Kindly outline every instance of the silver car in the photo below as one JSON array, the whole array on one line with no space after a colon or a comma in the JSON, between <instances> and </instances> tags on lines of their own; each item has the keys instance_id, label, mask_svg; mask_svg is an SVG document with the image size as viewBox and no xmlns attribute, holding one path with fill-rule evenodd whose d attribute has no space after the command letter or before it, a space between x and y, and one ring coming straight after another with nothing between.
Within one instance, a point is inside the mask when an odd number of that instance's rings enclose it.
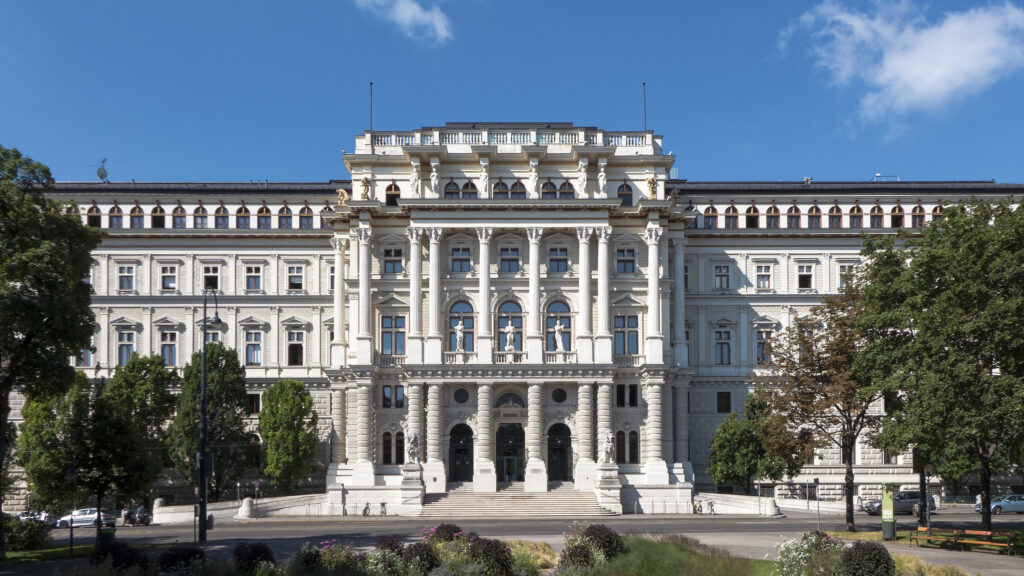
<instances>
[{"instance_id":1,"label":"silver car","mask_svg":"<svg viewBox=\"0 0 1024 576\"><path fill-rule=\"evenodd\" d=\"M57 523L58 527L64 528L72 525L76 527L85 526L94 526L97 522L101 522L103 526L109 527L113 527L115 523L115 517L94 508L83 508L72 512L71 514L61 517Z\"/></svg>"},{"instance_id":2,"label":"silver car","mask_svg":"<svg viewBox=\"0 0 1024 576\"><path fill-rule=\"evenodd\" d=\"M894 514L902 514L900 513L919 515L919 509L920 491L901 491L894 494L893 509ZM881 514L881 500L877 500L864 503L864 510L870 515L877 515ZM934 496L929 496L929 511L935 511L935 503Z\"/></svg>"},{"instance_id":3,"label":"silver car","mask_svg":"<svg viewBox=\"0 0 1024 576\"><path fill-rule=\"evenodd\" d=\"M1009 495L1007 496L999 497L992 499L990 509L992 514L996 515L1004 513L1015 512L1019 514L1024 514L1024 495ZM974 506L976 512L981 512L981 503Z\"/></svg>"}]
</instances>

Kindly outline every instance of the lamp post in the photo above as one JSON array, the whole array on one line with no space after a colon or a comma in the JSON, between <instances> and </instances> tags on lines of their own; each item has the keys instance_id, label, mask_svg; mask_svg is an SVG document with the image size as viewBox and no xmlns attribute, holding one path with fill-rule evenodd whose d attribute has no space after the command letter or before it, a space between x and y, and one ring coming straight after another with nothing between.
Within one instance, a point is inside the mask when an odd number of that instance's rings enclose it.
<instances>
[{"instance_id":1,"label":"lamp post","mask_svg":"<svg viewBox=\"0 0 1024 576\"><path fill-rule=\"evenodd\" d=\"M207 514L208 476L207 429L207 339L208 326L211 322L215 324L221 324L217 311L218 308L216 290L208 286L203 291L202 347L201 360L200 430L200 441L199 452L197 456L198 463L199 495L199 519L198 542L203 544L207 539ZM207 319L207 298L209 294L213 294L215 303L215 314L213 319Z\"/></svg>"}]
</instances>

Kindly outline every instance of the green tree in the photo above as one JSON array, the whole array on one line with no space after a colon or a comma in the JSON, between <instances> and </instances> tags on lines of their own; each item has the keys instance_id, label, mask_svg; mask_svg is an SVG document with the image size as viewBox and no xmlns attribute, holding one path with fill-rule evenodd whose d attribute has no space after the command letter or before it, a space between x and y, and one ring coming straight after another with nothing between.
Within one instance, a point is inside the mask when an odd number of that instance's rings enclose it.
<instances>
[{"instance_id":1,"label":"green tree","mask_svg":"<svg viewBox=\"0 0 1024 576\"><path fill-rule=\"evenodd\" d=\"M240 365L236 351L215 342L207 344L208 451L213 455L213 465L209 480L210 501L218 501L224 490L233 485L246 468L248 437L245 427L247 393L244 367ZM196 457L199 451L200 404L202 360L200 352L196 352L185 369L176 414L168 430L168 441L172 460L176 468L186 475L194 486L198 481Z\"/></svg>"},{"instance_id":2,"label":"green tree","mask_svg":"<svg viewBox=\"0 0 1024 576\"><path fill-rule=\"evenodd\" d=\"M317 415L314 409L312 396L303 384L295 380L280 380L263 393L263 408L260 414L259 428L266 451L266 462L263 473L276 489L287 493L293 491L298 481L309 476L312 471L317 440Z\"/></svg>"},{"instance_id":3,"label":"green tree","mask_svg":"<svg viewBox=\"0 0 1024 576\"><path fill-rule=\"evenodd\" d=\"M813 432L817 445L831 444L839 448L845 468L846 530L855 531L853 499L855 492L853 457L858 438L877 429L878 419L870 413L871 405L880 398L880 394L863 375L856 373L853 366L857 352L864 344L855 326L861 308L862 292L856 278L850 278L838 294L826 296L820 305L813 308L808 316L800 317L794 316L788 329L773 341L771 374L767 380L770 394L771 417L779 429Z\"/></svg>"},{"instance_id":4,"label":"green tree","mask_svg":"<svg viewBox=\"0 0 1024 576\"><path fill-rule=\"evenodd\" d=\"M116 494L139 494L152 479L152 474L146 472L153 460L146 436L147 425L129 407L119 403L125 396L112 389L105 380L90 381L82 372L76 372L67 394L32 398L23 409L24 420L19 441L19 453L34 499L45 501L60 501L66 499L73 470L80 496L87 495L94 498L96 507L101 508L104 498ZM97 525L96 535L98 546L100 529Z\"/></svg>"},{"instance_id":5,"label":"green tree","mask_svg":"<svg viewBox=\"0 0 1024 576\"><path fill-rule=\"evenodd\" d=\"M891 357L900 359L899 374L879 377L879 385L890 390L899 389L903 405L886 419L879 441L898 446L916 445L930 456L951 458L968 446L980 480L984 528L990 529L991 476L1001 467L1002 453L1023 441L1024 429L1024 311L1024 211L1008 202L979 201L946 209L943 220L929 224L919 236L899 245L893 242L869 244L864 252L871 258L866 318L872 327L883 326L874 335L883 351L865 359L865 364L880 365ZM900 290L896 298L878 285L879 279L889 281Z\"/></svg>"},{"instance_id":6,"label":"green tree","mask_svg":"<svg viewBox=\"0 0 1024 576\"><path fill-rule=\"evenodd\" d=\"M0 430L6 430L10 411L10 393L17 389L29 398L63 391L74 375L68 360L89 345L94 329L94 318L90 308L90 287L86 282L92 262L90 253L100 242L102 235L98 230L86 228L77 214L68 214L65 208L45 199L44 193L52 188L53 180L47 167L21 155L19 150L0 147ZM9 436L0 433L0 458L7 459ZM3 533L0 527L0 558L6 557Z\"/></svg>"}]
</instances>

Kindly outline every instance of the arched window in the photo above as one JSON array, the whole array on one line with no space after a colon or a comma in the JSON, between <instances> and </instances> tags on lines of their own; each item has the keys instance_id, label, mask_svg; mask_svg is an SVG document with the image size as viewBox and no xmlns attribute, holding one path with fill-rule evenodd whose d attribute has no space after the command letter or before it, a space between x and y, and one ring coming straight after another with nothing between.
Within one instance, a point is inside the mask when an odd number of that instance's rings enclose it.
<instances>
[{"instance_id":1,"label":"arched window","mask_svg":"<svg viewBox=\"0 0 1024 576\"><path fill-rule=\"evenodd\" d=\"M144 212L137 202L130 211L130 228L137 229L144 228Z\"/></svg>"},{"instance_id":2,"label":"arched window","mask_svg":"<svg viewBox=\"0 0 1024 576\"><path fill-rule=\"evenodd\" d=\"M541 199L557 199L557 188L555 184L549 181L543 184L541 188Z\"/></svg>"},{"instance_id":3,"label":"arched window","mask_svg":"<svg viewBox=\"0 0 1024 576\"><path fill-rule=\"evenodd\" d=\"M204 206L200 203L198 207L194 211L194 228L199 229L203 229L207 228L207 219L208 213Z\"/></svg>"},{"instance_id":4,"label":"arched window","mask_svg":"<svg viewBox=\"0 0 1024 576\"><path fill-rule=\"evenodd\" d=\"M473 309L469 302L461 301L451 305L449 316L449 331L448 340L449 342L448 351L453 352L461 351L470 352L474 352L474 321ZM459 330L458 328L461 323L461 350L459 344Z\"/></svg>"},{"instance_id":5,"label":"arched window","mask_svg":"<svg viewBox=\"0 0 1024 576\"><path fill-rule=\"evenodd\" d=\"M405 463L404 458L405 454L404 441L404 433L400 431L394 434L394 460L396 465L401 465Z\"/></svg>"},{"instance_id":6,"label":"arched window","mask_svg":"<svg viewBox=\"0 0 1024 576\"><path fill-rule=\"evenodd\" d=\"M618 187L617 192L617 197L620 201L622 206L632 206L633 202L633 190L628 184L624 183Z\"/></svg>"},{"instance_id":7,"label":"arched window","mask_svg":"<svg viewBox=\"0 0 1024 576\"><path fill-rule=\"evenodd\" d=\"M474 183L468 180L462 187L462 199L478 199L478 190Z\"/></svg>"},{"instance_id":8,"label":"arched window","mask_svg":"<svg viewBox=\"0 0 1024 576\"><path fill-rule=\"evenodd\" d=\"M787 228L798 229L800 228L801 218L801 212L798 206L794 203L787 211Z\"/></svg>"},{"instance_id":9,"label":"arched window","mask_svg":"<svg viewBox=\"0 0 1024 576\"><path fill-rule=\"evenodd\" d=\"M98 207L95 203L87 210L87 226L99 228L101 225L102 213Z\"/></svg>"},{"instance_id":10,"label":"arched window","mask_svg":"<svg viewBox=\"0 0 1024 576\"><path fill-rule=\"evenodd\" d=\"M904 211L898 200L896 206L891 210L890 219L891 228L902 228L904 225Z\"/></svg>"},{"instance_id":11,"label":"arched window","mask_svg":"<svg viewBox=\"0 0 1024 576\"><path fill-rule=\"evenodd\" d=\"M299 228L309 230L313 228L313 212L307 203L299 211Z\"/></svg>"},{"instance_id":12,"label":"arched window","mask_svg":"<svg viewBox=\"0 0 1024 576\"><path fill-rule=\"evenodd\" d=\"M526 408L526 403L520 395L510 392L504 394L495 401L494 408L510 405L522 407Z\"/></svg>"},{"instance_id":13,"label":"arched window","mask_svg":"<svg viewBox=\"0 0 1024 576\"><path fill-rule=\"evenodd\" d=\"M522 351L522 336L523 338L522 324L523 320L521 307L516 303L512 301L508 301L501 304L498 309L497 325L498 343L498 352L505 352L510 351L518 352ZM509 336L511 336L511 350L509 344ZM511 330L507 329L509 325L513 326Z\"/></svg>"},{"instance_id":14,"label":"arched window","mask_svg":"<svg viewBox=\"0 0 1024 576\"><path fill-rule=\"evenodd\" d=\"M859 229L863 228L863 211L856 200L854 206L851 208L849 216L849 229Z\"/></svg>"},{"instance_id":15,"label":"arched window","mask_svg":"<svg viewBox=\"0 0 1024 576\"><path fill-rule=\"evenodd\" d=\"M285 202L284 205L279 210L278 214L279 222L278 229L292 229L292 212Z\"/></svg>"},{"instance_id":16,"label":"arched window","mask_svg":"<svg viewBox=\"0 0 1024 576\"><path fill-rule=\"evenodd\" d=\"M738 210L732 202L730 202L730 205L726 208L725 213L725 228L729 229L733 229L738 228Z\"/></svg>"},{"instance_id":17,"label":"arched window","mask_svg":"<svg viewBox=\"0 0 1024 576\"><path fill-rule=\"evenodd\" d=\"M458 185L453 180L445 185L444 190L444 199L458 199L460 196L460 190Z\"/></svg>"},{"instance_id":18,"label":"arched window","mask_svg":"<svg viewBox=\"0 0 1024 576\"><path fill-rule=\"evenodd\" d=\"M771 206L768 209L766 213L766 228L771 229L776 229L780 228L780 211L773 201Z\"/></svg>"},{"instance_id":19,"label":"arched window","mask_svg":"<svg viewBox=\"0 0 1024 576\"><path fill-rule=\"evenodd\" d=\"M911 215L911 226L914 228L923 228L925 221L925 210L919 200L912 210Z\"/></svg>"},{"instance_id":20,"label":"arched window","mask_svg":"<svg viewBox=\"0 0 1024 576\"><path fill-rule=\"evenodd\" d=\"M808 217L807 221L809 229L821 229L821 221L822 213L815 200L815 202L809 210L808 213Z\"/></svg>"},{"instance_id":21,"label":"arched window","mask_svg":"<svg viewBox=\"0 0 1024 576\"><path fill-rule=\"evenodd\" d=\"M221 203L215 211L215 229L225 229L229 228L229 213L222 201Z\"/></svg>"},{"instance_id":22,"label":"arched window","mask_svg":"<svg viewBox=\"0 0 1024 576\"><path fill-rule=\"evenodd\" d=\"M382 437L381 464L388 465L392 464L392 434L389 432L384 432Z\"/></svg>"},{"instance_id":23,"label":"arched window","mask_svg":"<svg viewBox=\"0 0 1024 576\"><path fill-rule=\"evenodd\" d=\"M571 316L569 307L563 302L557 301L550 304L547 309L545 324L546 349L551 352L559 351L571 351ZM561 350L558 348L559 339L561 343ZM562 328L557 328L559 324Z\"/></svg>"},{"instance_id":24,"label":"arched window","mask_svg":"<svg viewBox=\"0 0 1024 576\"><path fill-rule=\"evenodd\" d=\"M385 193L385 206L398 206L398 201L401 195L400 187L394 182L393 182L387 186Z\"/></svg>"},{"instance_id":25,"label":"arched window","mask_svg":"<svg viewBox=\"0 0 1024 576\"><path fill-rule=\"evenodd\" d=\"M165 211L159 203L154 208L151 213L151 228L165 228Z\"/></svg>"},{"instance_id":26,"label":"arched window","mask_svg":"<svg viewBox=\"0 0 1024 576\"><path fill-rule=\"evenodd\" d=\"M709 229L714 229L718 227L718 213L716 208L712 204L707 207L704 212L704 228Z\"/></svg>"},{"instance_id":27,"label":"arched window","mask_svg":"<svg viewBox=\"0 0 1024 576\"><path fill-rule=\"evenodd\" d=\"M517 180L511 187L510 192L510 199L525 199L527 196L527 192L525 186L522 182Z\"/></svg>"},{"instance_id":28,"label":"arched window","mask_svg":"<svg viewBox=\"0 0 1024 576\"><path fill-rule=\"evenodd\" d=\"M575 196L575 191L573 185L567 180L559 186L559 199L573 199Z\"/></svg>"},{"instance_id":29,"label":"arched window","mask_svg":"<svg viewBox=\"0 0 1024 576\"><path fill-rule=\"evenodd\" d=\"M271 212L264 202L257 212L257 229L271 229Z\"/></svg>"},{"instance_id":30,"label":"arched window","mask_svg":"<svg viewBox=\"0 0 1024 576\"><path fill-rule=\"evenodd\" d=\"M757 207L752 203L750 207L746 211L745 227L747 228L754 229L759 228L759 211Z\"/></svg>"},{"instance_id":31,"label":"arched window","mask_svg":"<svg viewBox=\"0 0 1024 576\"><path fill-rule=\"evenodd\" d=\"M116 203L109 211L108 215L109 219L108 227L111 229L119 229L123 228L123 212Z\"/></svg>"},{"instance_id":32,"label":"arched window","mask_svg":"<svg viewBox=\"0 0 1024 576\"><path fill-rule=\"evenodd\" d=\"M940 201L935 207L932 212L932 221L935 222L942 220L943 216L943 207Z\"/></svg>"},{"instance_id":33,"label":"arched window","mask_svg":"<svg viewBox=\"0 0 1024 576\"><path fill-rule=\"evenodd\" d=\"M330 229L331 225L327 217L334 212L332 208L325 202L325 206L320 212L320 229Z\"/></svg>"},{"instance_id":34,"label":"arched window","mask_svg":"<svg viewBox=\"0 0 1024 576\"><path fill-rule=\"evenodd\" d=\"M243 203L241 207L237 209L236 214L236 228L241 229L250 229L250 212L247 207Z\"/></svg>"},{"instance_id":35,"label":"arched window","mask_svg":"<svg viewBox=\"0 0 1024 576\"><path fill-rule=\"evenodd\" d=\"M626 443L626 434L622 431L618 431L615 435L616 444L615 459L616 464L624 464L627 462Z\"/></svg>"},{"instance_id":36,"label":"arched window","mask_svg":"<svg viewBox=\"0 0 1024 576\"><path fill-rule=\"evenodd\" d=\"M875 205L870 209L870 228L884 228L884 211L877 200Z\"/></svg>"},{"instance_id":37,"label":"arched window","mask_svg":"<svg viewBox=\"0 0 1024 576\"><path fill-rule=\"evenodd\" d=\"M509 199L509 191L508 186L499 180L493 187L492 197L495 199Z\"/></svg>"},{"instance_id":38,"label":"arched window","mask_svg":"<svg viewBox=\"0 0 1024 576\"><path fill-rule=\"evenodd\" d=\"M837 200L829 210L829 229L838 229L842 227L842 209L838 205Z\"/></svg>"},{"instance_id":39,"label":"arched window","mask_svg":"<svg viewBox=\"0 0 1024 576\"><path fill-rule=\"evenodd\" d=\"M639 444L639 435L637 431L634 430L629 432L628 439L628 462L631 464L639 464L640 459Z\"/></svg>"},{"instance_id":40,"label":"arched window","mask_svg":"<svg viewBox=\"0 0 1024 576\"><path fill-rule=\"evenodd\" d=\"M182 229L186 228L186 213L180 202L172 211L172 229Z\"/></svg>"}]
</instances>

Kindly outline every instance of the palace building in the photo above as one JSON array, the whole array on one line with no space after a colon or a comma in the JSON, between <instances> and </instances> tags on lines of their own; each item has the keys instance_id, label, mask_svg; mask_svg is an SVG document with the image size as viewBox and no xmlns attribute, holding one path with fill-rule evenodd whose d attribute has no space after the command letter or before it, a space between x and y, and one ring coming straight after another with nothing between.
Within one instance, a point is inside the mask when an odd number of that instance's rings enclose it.
<instances>
[{"instance_id":1,"label":"palace building","mask_svg":"<svg viewBox=\"0 0 1024 576\"><path fill-rule=\"evenodd\" d=\"M133 354L158 354L179 370L202 344L203 291L213 289L221 324L211 326L207 337L236 349L248 375L252 421L258 419L261 389L284 377L307 383L320 416L322 475L330 510L357 513L368 502L386 502L391 513L417 514L425 494L443 494L457 485L482 494L513 487L538 494L557 484L590 494L607 510L652 513L689 512L692 490L715 490L708 471L710 440L719 423L742 407L766 361L769 339L839 286L860 260L863 234L893 234L941 218L943 206L974 197L1020 196L1024 186L981 182L692 182L669 177L676 162L653 132L617 132L563 123L452 123L406 131L365 131L342 157L352 179L315 183L59 183L51 198L74 204L86 224L109 232L94 256L92 279L97 328L92 348L73 361L91 377L108 377ZM917 485L908 454L885 454L863 443L855 453L856 479L863 495L876 494L882 481ZM761 487L766 495L800 495L808 477L821 477L821 498L840 497L844 473L838 450L823 448L793 482Z\"/></svg>"}]
</instances>

